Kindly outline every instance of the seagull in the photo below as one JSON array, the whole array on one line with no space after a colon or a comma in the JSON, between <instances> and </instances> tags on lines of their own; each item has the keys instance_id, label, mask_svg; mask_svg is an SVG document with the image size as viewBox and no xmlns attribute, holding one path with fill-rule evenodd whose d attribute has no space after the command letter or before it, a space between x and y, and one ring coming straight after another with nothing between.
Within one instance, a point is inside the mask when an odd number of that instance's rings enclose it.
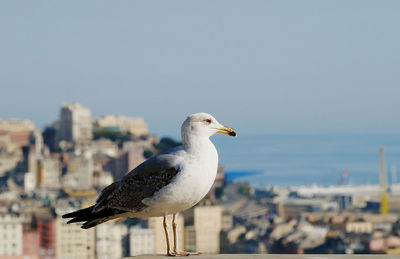
<instances>
[{"instance_id":1,"label":"seagull","mask_svg":"<svg viewBox=\"0 0 400 259\"><path fill-rule=\"evenodd\" d=\"M235 130L229 127L221 125L214 117L206 113L197 113L188 116L181 126L182 145L168 150L150 158L129 172L120 180L113 183L102 190L93 206L63 215L62 218L73 218L66 223L83 222L82 228L87 229L110 220L122 217L130 217L145 218L162 216L167 246L166 255L171 256L185 256L199 253L179 252L177 241L177 214L196 205L209 191L215 179L218 165L218 153L210 138L213 134L222 133L231 136L236 136ZM167 216L172 214L173 248L170 249Z\"/></svg>"}]
</instances>

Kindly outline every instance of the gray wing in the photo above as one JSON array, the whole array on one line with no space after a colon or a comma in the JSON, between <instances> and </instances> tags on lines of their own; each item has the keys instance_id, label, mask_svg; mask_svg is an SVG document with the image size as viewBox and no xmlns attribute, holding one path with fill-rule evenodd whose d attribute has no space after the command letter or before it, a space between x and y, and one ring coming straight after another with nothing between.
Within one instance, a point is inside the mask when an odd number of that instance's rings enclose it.
<instances>
[{"instance_id":1,"label":"gray wing","mask_svg":"<svg viewBox=\"0 0 400 259\"><path fill-rule=\"evenodd\" d=\"M94 211L99 211L105 208L114 208L127 211L140 211L146 207L146 205L142 203L142 199L150 197L156 192L171 182L175 176L179 173L180 169L176 162L176 158L174 153L164 153L153 157L143 163L128 173L124 178L119 181L115 182L104 189L96 201Z\"/></svg>"}]
</instances>

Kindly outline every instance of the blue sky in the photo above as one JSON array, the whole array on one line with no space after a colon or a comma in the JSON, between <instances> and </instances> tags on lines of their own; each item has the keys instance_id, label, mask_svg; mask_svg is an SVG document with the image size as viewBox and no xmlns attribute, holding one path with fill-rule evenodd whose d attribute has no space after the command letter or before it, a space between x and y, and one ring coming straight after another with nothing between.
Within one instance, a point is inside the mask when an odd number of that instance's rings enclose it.
<instances>
[{"instance_id":1,"label":"blue sky","mask_svg":"<svg viewBox=\"0 0 400 259\"><path fill-rule=\"evenodd\" d=\"M236 127L241 134L252 135L290 133L343 133L398 132L400 128L399 112L400 108L400 1L116 1L10 1L0 1L0 117L30 118L39 127L56 120L62 102L79 102L91 109L94 116L113 113L145 117L152 133L178 136L180 124L188 114L201 111L212 113L222 123Z\"/></svg>"}]
</instances>

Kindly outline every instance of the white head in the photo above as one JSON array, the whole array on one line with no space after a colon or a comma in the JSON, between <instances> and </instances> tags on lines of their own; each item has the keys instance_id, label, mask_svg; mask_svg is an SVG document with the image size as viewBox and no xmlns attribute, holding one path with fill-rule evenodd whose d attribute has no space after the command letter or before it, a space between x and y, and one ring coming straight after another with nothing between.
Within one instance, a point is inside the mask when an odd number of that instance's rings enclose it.
<instances>
[{"instance_id":1,"label":"white head","mask_svg":"<svg viewBox=\"0 0 400 259\"><path fill-rule=\"evenodd\" d=\"M187 142L190 137L204 137L208 138L213 135L217 133L221 133L226 134L232 136L236 136L236 132L232 128L221 125L212 115L205 113L197 113L191 115L186 119L182 125L181 129L182 139L183 143Z\"/></svg>"}]
</instances>

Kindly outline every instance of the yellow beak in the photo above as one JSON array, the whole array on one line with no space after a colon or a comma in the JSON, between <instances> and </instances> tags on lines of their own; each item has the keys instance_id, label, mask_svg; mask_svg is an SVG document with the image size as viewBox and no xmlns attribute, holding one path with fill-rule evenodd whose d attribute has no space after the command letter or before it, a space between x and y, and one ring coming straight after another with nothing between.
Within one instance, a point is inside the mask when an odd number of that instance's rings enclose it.
<instances>
[{"instance_id":1,"label":"yellow beak","mask_svg":"<svg viewBox=\"0 0 400 259\"><path fill-rule=\"evenodd\" d=\"M225 126L224 126L220 128L219 127L217 133L221 133L226 134L230 136L235 136L237 135L235 130L229 127Z\"/></svg>"}]
</instances>

